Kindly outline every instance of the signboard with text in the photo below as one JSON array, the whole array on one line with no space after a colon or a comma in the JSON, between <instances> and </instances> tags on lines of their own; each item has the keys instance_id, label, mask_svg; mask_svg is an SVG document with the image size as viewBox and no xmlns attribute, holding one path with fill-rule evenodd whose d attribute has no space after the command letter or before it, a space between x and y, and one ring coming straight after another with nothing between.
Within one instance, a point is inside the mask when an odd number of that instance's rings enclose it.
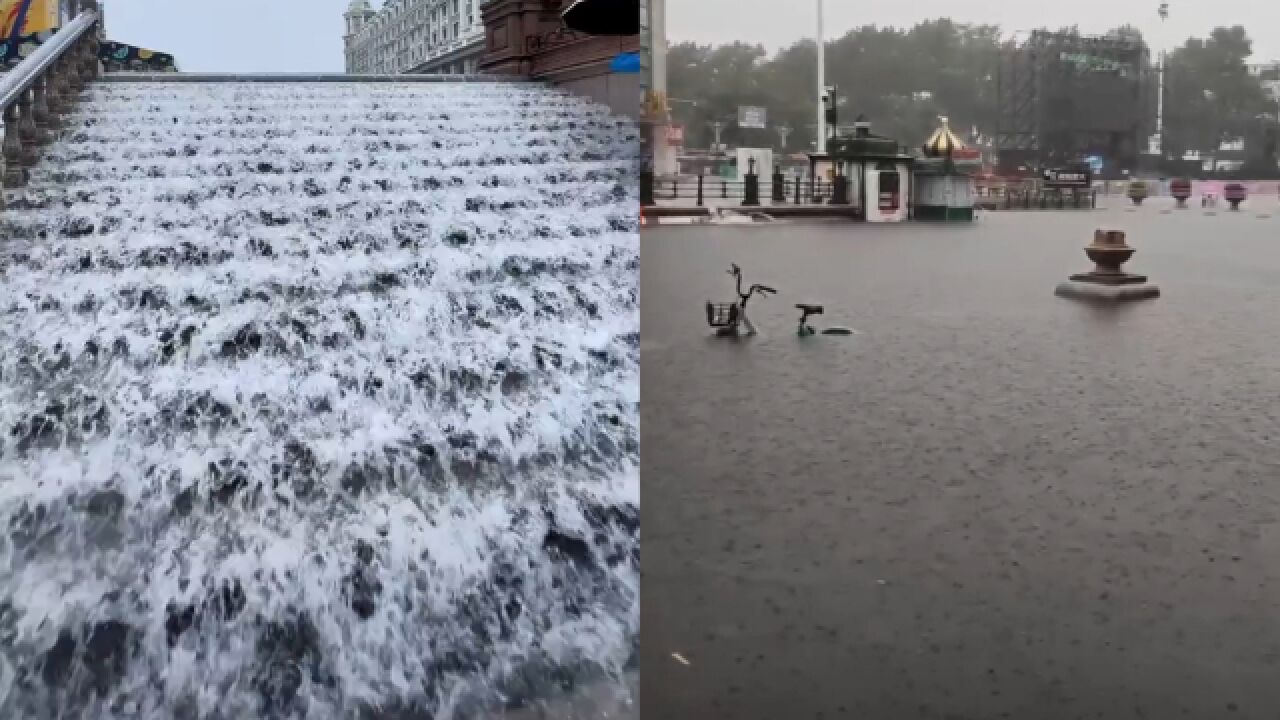
<instances>
[{"instance_id":1,"label":"signboard with text","mask_svg":"<svg viewBox=\"0 0 1280 720\"><path fill-rule=\"evenodd\" d=\"M1076 166L1071 168L1061 169L1047 169L1042 172L1042 179L1045 187L1052 188L1087 188L1092 186L1092 170L1087 166Z\"/></svg>"},{"instance_id":2,"label":"signboard with text","mask_svg":"<svg viewBox=\"0 0 1280 720\"><path fill-rule=\"evenodd\" d=\"M767 113L766 108L753 106L740 106L738 110L738 126L744 128L750 128L763 129L767 127Z\"/></svg>"}]
</instances>

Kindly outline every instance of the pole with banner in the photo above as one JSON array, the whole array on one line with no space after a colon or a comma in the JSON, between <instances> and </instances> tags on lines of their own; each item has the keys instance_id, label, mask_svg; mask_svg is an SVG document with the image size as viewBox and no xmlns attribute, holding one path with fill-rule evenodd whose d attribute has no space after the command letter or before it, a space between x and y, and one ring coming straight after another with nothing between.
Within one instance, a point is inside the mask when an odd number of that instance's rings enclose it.
<instances>
[{"instance_id":1,"label":"pole with banner","mask_svg":"<svg viewBox=\"0 0 1280 720\"><path fill-rule=\"evenodd\" d=\"M817 108L817 137L815 148L818 153L826 153L826 136L825 109L823 101L825 90L825 79L824 75L825 57L823 17L823 0L816 0L817 14L817 82L816 86L817 94L816 98Z\"/></svg>"}]
</instances>

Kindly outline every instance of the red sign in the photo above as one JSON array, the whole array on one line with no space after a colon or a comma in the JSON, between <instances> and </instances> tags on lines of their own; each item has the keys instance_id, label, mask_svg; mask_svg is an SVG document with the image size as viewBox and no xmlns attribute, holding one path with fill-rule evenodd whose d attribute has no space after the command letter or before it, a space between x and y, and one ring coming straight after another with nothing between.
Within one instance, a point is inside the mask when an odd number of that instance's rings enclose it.
<instances>
[{"instance_id":1,"label":"red sign","mask_svg":"<svg viewBox=\"0 0 1280 720\"><path fill-rule=\"evenodd\" d=\"M672 125L667 128L667 142L669 146L678 147L683 146L683 127Z\"/></svg>"}]
</instances>

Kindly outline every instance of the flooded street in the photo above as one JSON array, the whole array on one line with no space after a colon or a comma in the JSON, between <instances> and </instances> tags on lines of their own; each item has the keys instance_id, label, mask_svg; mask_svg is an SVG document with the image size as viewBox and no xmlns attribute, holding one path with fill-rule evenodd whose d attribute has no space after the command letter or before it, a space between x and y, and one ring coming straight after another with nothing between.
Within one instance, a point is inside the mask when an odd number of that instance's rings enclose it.
<instances>
[{"instance_id":1,"label":"flooded street","mask_svg":"<svg viewBox=\"0 0 1280 720\"><path fill-rule=\"evenodd\" d=\"M970 226L803 224L653 229L642 234L642 402L644 502L642 703L657 718L1275 718L1280 705L1280 341L1280 206L1260 197L1241 212L1162 211L1164 204L1074 213L992 213ZM1138 253L1126 268L1162 286L1163 298L1116 308L1097 308L1053 297L1055 284L1091 267L1082 250L1097 227L1124 230ZM709 338L702 303L732 299L731 261L742 266L745 282L774 286L780 293L750 305L760 337L735 341ZM854 337L796 337L796 302L826 305L814 326L852 326Z\"/></svg>"}]
</instances>

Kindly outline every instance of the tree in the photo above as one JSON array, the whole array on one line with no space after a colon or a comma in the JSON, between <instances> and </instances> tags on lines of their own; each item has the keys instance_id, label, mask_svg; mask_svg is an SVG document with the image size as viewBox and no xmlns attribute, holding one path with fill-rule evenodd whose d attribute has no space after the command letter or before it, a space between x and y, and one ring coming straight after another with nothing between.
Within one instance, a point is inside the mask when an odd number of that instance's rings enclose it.
<instances>
[{"instance_id":1,"label":"tree","mask_svg":"<svg viewBox=\"0 0 1280 720\"><path fill-rule=\"evenodd\" d=\"M736 43L714 47L683 43L672 46L668 54L668 89L673 118L686 127L686 144L695 147L707 147L713 139L710 124L717 121L728 123L723 142L738 143L735 122L739 105L769 105L768 90L762 83L764 76L760 69L761 61L768 55L761 46Z\"/></svg>"},{"instance_id":2,"label":"tree","mask_svg":"<svg viewBox=\"0 0 1280 720\"><path fill-rule=\"evenodd\" d=\"M1008 46L998 26L965 24L941 17L904 28L870 25L854 28L827 44L825 82L838 87L841 126L861 114L871 119L874 131L911 146L923 141L944 114L960 135L994 135L998 111L996 77L1002 51ZM809 150L814 139L817 109L816 44L804 39L769 56L761 46L736 43L721 46L673 45L668 56L670 97L674 119L685 126L686 145L706 149L714 139L710 123L723 122L723 143L779 147L778 125L791 127L787 150ZM1260 80L1249 73L1246 63L1253 49L1243 27L1215 28L1207 38L1192 38L1169 55L1165 87L1165 148L1170 155L1181 156L1187 149L1212 154L1224 140L1258 135L1260 114L1277 111L1267 100ZM737 128L737 108L743 104L766 107L770 128L766 131ZM1106 32L1109 37L1142 43L1142 33L1133 26L1123 25ZM1142 108L1146 129L1154 128L1154 94L1150 93L1151 106ZM1078 36L1079 28L1069 27L1058 32Z\"/></svg>"},{"instance_id":3,"label":"tree","mask_svg":"<svg viewBox=\"0 0 1280 720\"><path fill-rule=\"evenodd\" d=\"M1252 53L1251 42L1242 26L1215 28L1207 39L1191 38L1169 55L1165 99L1166 148L1179 156L1188 150L1214 156L1224 141L1242 138L1252 133L1258 122L1258 116L1267 111L1267 100L1260 82L1248 72L1247 60Z\"/></svg>"}]
</instances>

